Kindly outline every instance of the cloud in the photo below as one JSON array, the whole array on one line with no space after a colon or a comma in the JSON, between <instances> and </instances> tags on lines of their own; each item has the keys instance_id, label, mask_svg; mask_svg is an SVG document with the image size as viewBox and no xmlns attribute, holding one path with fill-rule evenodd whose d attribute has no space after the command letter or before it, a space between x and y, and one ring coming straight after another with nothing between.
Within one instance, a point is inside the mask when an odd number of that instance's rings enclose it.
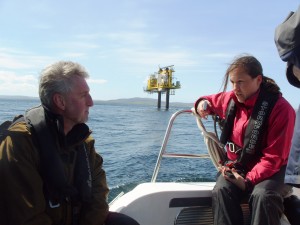
<instances>
[{"instance_id":1,"label":"cloud","mask_svg":"<svg viewBox=\"0 0 300 225\"><path fill-rule=\"evenodd\" d=\"M0 48L0 69L7 69L18 70L23 69L21 70L28 69L36 69L38 64L39 65L44 66L44 65L49 63L53 59L51 57L47 57L38 55L34 55L33 53L17 49L11 48Z\"/></svg>"},{"instance_id":2,"label":"cloud","mask_svg":"<svg viewBox=\"0 0 300 225\"><path fill-rule=\"evenodd\" d=\"M82 50L91 49L96 49L100 47L98 44L94 44L90 42L86 41L87 42L81 41L69 41L67 42L56 42L52 45L54 45L54 47L61 49L61 48L66 49L84 49Z\"/></svg>"},{"instance_id":3,"label":"cloud","mask_svg":"<svg viewBox=\"0 0 300 225\"><path fill-rule=\"evenodd\" d=\"M67 53L63 53L62 56L68 58L80 58L86 56L86 54L85 53L81 53L77 52L78 53L74 52L73 53L71 52L65 52Z\"/></svg>"},{"instance_id":4,"label":"cloud","mask_svg":"<svg viewBox=\"0 0 300 225\"><path fill-rule=\"evenodd\" d=\"M150 41L156 37L158 36L154 34L148 34L141 32L116 32L114 33L112 32L106 35L106 37L112 41L117 41L124 44L136 46L145 46L146 44L150 44Z\"/></svg>"},{"instance_id":5,"label":"cloud","mask_svg":"<svg viewBox=\"0 0 300 225\"><path fill-rule=\"evenodd\" d=\"M183 66L188 66L197 65L197 61L194 60L189 53L179 50L172 50L168 51L148 49L135 49L135 50L127 48L123 48L118 50L119 55L120 53L120 58L122 58L125 62L138 64L145 65L151 65L151 66L160 64L161 66L165 66L162 64L176 64L174 65L179 64Z\"/></svg>"},{"instance_id":6,"label":"cloud","mask_svg":"<svg viewBox=\"0 0 300 225\"><path fill-rule=\"evenodd\" d=\"M101 79L87 79L87 83L90 84L104 84L108 82L107 80Z\"/></svg>"},{"instance_id":7,"label":"cloud","mask_svg":"<svg viewBox=\"0 0 300 225\"><path fill-rule=\"evenodd\" d=\"M27 69L31 67L31 65L29 65L22 60L20 56L22 53L11 50L6 49L2 48L1 50L0 48L0 68L4 68L9 69L7 68L18 69ZM23 54L24 56L24 53Z\"/></svg>"},{"instance_id":8,"label":"cloud","mask_svg":"<svg viewBox=\"0 0 300 225\"><path fill-rule=\"evenodd\" d=\"M38 92L38 82L36 77L32 75L27 75L21 76L17 75L13 72L7 71L0 71L0 81L1 85L0 90L0 94L7 95L19 95L36 96Z\"/></svg>"},{"instance_id":9,"label":"cloud","mask_svg":"<svg viewBox=\"0 0 300 225\"><path fill-rule=\"evenodd\" d=\"M75 38L82 40L88 41L95 40L101 37L102 36L103 36L102 34L98 33L88 33L84 34L81 34L75 35Z\"/></svg>"}]
</instances>

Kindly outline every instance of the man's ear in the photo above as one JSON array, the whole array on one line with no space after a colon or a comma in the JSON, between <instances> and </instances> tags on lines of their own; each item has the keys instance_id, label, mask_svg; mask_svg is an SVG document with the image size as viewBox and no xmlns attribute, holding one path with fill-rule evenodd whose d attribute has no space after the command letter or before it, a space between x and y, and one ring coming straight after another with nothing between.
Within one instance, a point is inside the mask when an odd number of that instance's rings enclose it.
<instances>
[{"instance_id":1,"label":"man's ear","mask_svg":"<svg viewBox=\"0 0 300 225\"><path fill-rule=\"evenodd\" d=\"M65 105L65 100L64 96L58 93L55 93L53 96L53 102L56 108L58 108L60 110L65 110L66 103Z\"/></svg>"}]
</instances>

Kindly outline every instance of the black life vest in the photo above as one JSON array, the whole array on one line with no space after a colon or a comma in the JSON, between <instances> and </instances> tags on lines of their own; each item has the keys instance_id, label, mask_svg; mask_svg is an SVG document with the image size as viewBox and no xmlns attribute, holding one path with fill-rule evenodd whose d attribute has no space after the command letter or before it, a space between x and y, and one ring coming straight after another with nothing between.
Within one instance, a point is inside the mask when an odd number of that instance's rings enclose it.
<instances>
[{"instance_id":1,"label":"black life vest","mask_svg":"<svg viewBox=\"0 0 300 225\"><path fill-rule=\"evenodd\" d=\"M91 172L89 162L89 157L84 140L87 138L90 133L88 126L84 123L75 125L66 137L63 133L62 119L59 115L55 115L45 108L41 106L38 106L26 111L24 117L22 115L15 117L13 121L7 121L0 125L1 131L0 133L1 141L8 135L8 128L16 123L24 120L31 131L34 143L39 151L40 159L40 173L45 185L44 186L44 191L45 197L51 208L57 207L64 201L68 200L71 202L78 204L81 202L85 202L90 201L92 193L92 183ZM67 163L65 155L60 152L60 144L62 144L66 147L71 147L75 149L73 156L68 158L74 158L74 184L69 184L64 168L64 163ZM61 138L58 141L54 133L62 133L56 136Z\"/></svg>"},{"instance_id":2,"label":"black life vest","mask_svg":"<svg viewBox=\"0 0 300 225\"><path fill-rule=\"evenodd\" d=\"M271 93L266 91L265 89L261 88L260 92L257 99L248 123L245 133L244 140L244 144L236 162L234 162L234 166L239 168L245 170L245 165L260 155L261 151L261 147L264 134L267 129L267 124L268 118L271 112L279 97L279 94ZM226 111L226 116L222 130L220 141L222 143L225 145L229 140L229 138L232 133L232 131L236 114L236 107L233 99L231 99Z\"/></svg>"}]
</instances>

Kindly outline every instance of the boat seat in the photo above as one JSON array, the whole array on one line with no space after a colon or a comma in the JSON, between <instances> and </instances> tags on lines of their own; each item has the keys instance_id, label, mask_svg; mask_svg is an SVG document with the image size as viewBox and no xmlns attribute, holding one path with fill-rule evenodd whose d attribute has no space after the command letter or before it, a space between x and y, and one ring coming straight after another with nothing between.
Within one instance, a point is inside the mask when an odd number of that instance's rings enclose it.
<instances>
[{"instance_id":1,"label":"boat seat","mask_svg":"<svg viewBox=\"0 0 300 225\"><path fill-rule=\"evenodd\" d=\"M194 206L192 207L186 207L181 210L177 216L175 220L174 225L212 225L213 223L213 219L212 210L211 206ZM244 221L239 224L250 225L250 213L249 209L248 204L241 204L241 206L243 213L244 217Z\"/></svg>"}]
</instances>

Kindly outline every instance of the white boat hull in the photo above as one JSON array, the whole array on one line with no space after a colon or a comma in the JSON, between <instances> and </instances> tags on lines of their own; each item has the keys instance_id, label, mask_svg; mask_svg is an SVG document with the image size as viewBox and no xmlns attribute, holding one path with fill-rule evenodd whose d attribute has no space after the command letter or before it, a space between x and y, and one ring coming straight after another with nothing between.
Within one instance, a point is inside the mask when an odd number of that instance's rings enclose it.
<instances>
[{"instance_id":1,"label":"white boat hull","mask_svg":"<svg viewBox=\"0 0 300 225\"><path fill-rule=\"evenodd\" d=\"M173 200L188 199L198 199L201 197L210 197L214 182L202 183L144 183L137 186L136 188L117 199L111 204L110 209L112 211L120 212L130 216L137 220L142 225L164 225L173 224L176 217L185 206L180 207L170 206Z\"/></svg>"},{"instance_id":2,"label":"white boat hull","mask_svg":"<svg viewBox=\"0 0 300 225\"><path fill-rule=\"evenodd\" d=\"M183 209L199 207L200 206L206 207L211 212L201 212L201 218L196 218L196 216L191 215L191 221L198 222L192 224L203 224L207 225L212 224L211 199L211 192L215 184L214 182L184 183L174 183L170 182L162 183L158 182L156 183L143 183L139 185L131 191L115 199L110 205L110 211L119 212L127 215L133 218L142 225L164 225L185 224L183 223L175 223ZM289 225L289 222L284 215L281 220L281 225ZM243 208L248 204L245 202L242 207L245 212L244 217L248 216L247 212L248 208ZM295 189L296 193L293 193L299 196L299 190ZM243 218L247 221L251 218ZM201 211L201 208L196 209ZM203 219L204 221L199 221Z\"/></svg>"}]
</instances>

